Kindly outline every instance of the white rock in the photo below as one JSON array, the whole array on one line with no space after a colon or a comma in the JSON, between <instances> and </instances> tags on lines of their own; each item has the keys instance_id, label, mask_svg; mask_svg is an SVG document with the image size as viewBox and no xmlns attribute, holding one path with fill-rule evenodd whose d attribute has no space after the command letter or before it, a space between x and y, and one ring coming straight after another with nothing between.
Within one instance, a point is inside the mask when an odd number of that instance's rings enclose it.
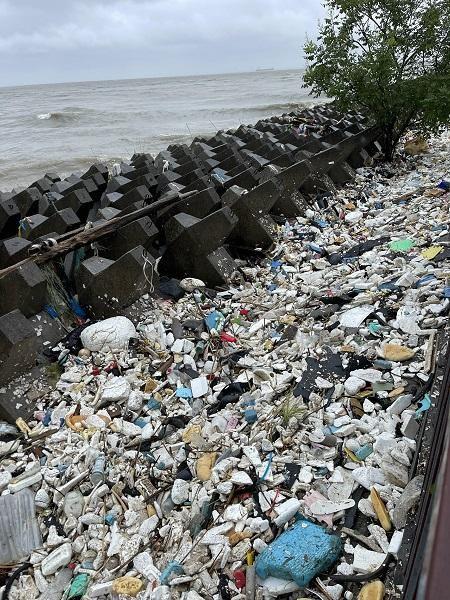
<instances>
[{"instance_id":1,"label":"white rock","mask_svg":"<svg viewBox=\"0 0 450 600\"><path fill-rule=\"evenodd\" d=\"M242 471L234 471L230 479L233 484L243 486L251 485L253 484L252 480L248 474L246 472Z\"/></svg>"},{"instance_id":2,"label":"white rock","mask_svg":"<svg viewBox=\"0 0 450 600\"><path fill-rule=\"evenodd\" d=\"M369 524L368 529L371 535L379 545L383 552L388 552L389 545L389 541L387 537L386 533L384 529L378 525L374 524Z\"/></svg>"},{"instance_id":3,"label":"white rock","mask_svg":"<svg viewBox=\"0 0 450 600\"><path fill-rule=\"evenodd\" d=\"M373 445L374 451L379 452L381 455L389 451L396 446L395 438L393 434L388 432L383 432L377 436L375 441Z\"/></svg>"},{"instance_id":4,"label":"white rock","mask_svg":"<svg viewBox=\"0 0 450 600\"><path fill-rule=\"evenodd\" d=\"M247 525L253 532L258 533L263 533L263 532L268 530L270 525L269 521L261 518L262 517L257 517L255 518L247 519L246 523Z\"/></svg>"},{"instance_id":5,"label":"white rock","mask_svg":"<svg viewBox=\"0 0 450 600\"><path fill-rule=\"evenodd\" d=\"M207 378L203 376L199 377L191 380L191 389L193 398L198 398L207 394L209 390L209 386Z\"/></svg>"},{"instance_id":6,"label":"white rock","mask_svg":"<svg viewBox=\"0 0 450 600\"><path fill-rule=\"evenodd\" d=\"M244 446L243 449L244 454L245 454L250 461L253 466L257 467L261 466L262 462L260 456L256 447L252 446Z\"/></svg>"},{"instance_id":7,"label":"white rock","mask_svg":"<svg viewBox=\"0 0 450 600\"><path fill-rule=\"evenodd\" d=\"M381 485L385 485L386 481L385 475L382 470L374 467L360 467L353 470L352 473L353 478L361 485L365 488L370 491L370 490L376 482Z\"/></svg>"},{"instance_id":8,"label":"white rock","mask_svg":"<svg viewBox=\"0 0 450 600\"><path fill-rule=\"evenodd\" d=\"M128 400L128 408L133 411L140 411L143 405L144 400L143 397L144 396L142 392L138 390L132 390L129 395Z\"/></svg>"},{"instance_id":9,"label":"white rock","mask_svg":"<svg viewBox=\"0 0 450 600\"><path fill-rule=\"evenodd\" d=\"M83 330L80 337L83 347L91 351L105 352L112 351L119 351L127 348L130 338L136 337L136 330L132 322L127 317L119 316L104 320L89 326Z\"/></svg>"},{"instance_id":10,"label":"white rock","mask_svg":"<svg viewBox=\"0 0 450 600\"><path fill-rule=\"evenodd\" d=\"M174 504L178 505L183 504L189 499L189 495L190 487L189 482L181 479L175 479L171 492L171 497Z\"/></svg>"},{"instance_id":11,"label":"white rock","mask_svg":"<svg viewBox=\"0 0 450 600\"><path fill-rule=\"evenodd\" d=\"M401 546L404 532L396 530L393 534L389 544L388 551L390 553L394 555L395 556L397 556Z\"/></svg>"},{"instance_id":12,"label":"white rock","mask_svg":"<svg viewBox=\"0 0 450 600\"><path fill-rule=\"evenodd\" d=\"M411 405L413 398L413 394L407 394L397 397L395 400L387 409L386 411L388 414L399 415Z\"/></svg>"},{"instance_id":13,"label":"white rock","mask_svg":"<svg viewBox=\"0 0 450 600\"><path fill-rule=\"evenodd\" d=\"M57 570L68 565L72 557L72 545L69 543L65 543L60 546L54 550L47 556L43 559L41 566L42 575L46 576L54 574Z\"/></svg>"},{"instance_id":14,"label":"white rock","mask_svg":"<svg viewBox=\"0 0 450 600\"><path fill-rule=\"evenodd\" d=\"M363 389L366 385L365 381L359 378L351 376L346 380L344 384L345 390L348 395L353 396Z\"/></svg>"},{"instance_id":15,"label":"white rock","mask_svg":"<svg viewBox=\"0 0 450 600\"><path fill-rule=\"evenodd\" d=\"M226 481L218 484L216 489L219 494L228 495L232 492L233 486L233 485L230 481Z\"/></svg>"},{"instance_id":16,"label":"white rock","mask_svg":"<svg viewBox=\"0 0 450 600\"><path fill-rule=\"evenodd\" d=\"M366 414L372 414L375 409L375 405L370 400L366 398L363 403L363 409Z\"/></svg>"},{"instance_id":17,"label":"white rock","mask_svg":"<svg viewBox=\"0 0 450 600\"><path fill-rule=\"evenodd\" d=\"M342 326L349 328L358 328L370 314L374 311L374 307L369 305L363 305L348 310L343 313L340 317L340 322Z\"/></svg>"},{"instance_id":18,"label":"white rock","mask_svg":"<svg viewBox=\"0 0 450 600\"><path fill-rule=\"evenodd\" d=\"M180 287L186 291L188 292L192 292L196 289L204 288L205 284L202 280L190 277L186 278L185 278L180 281Z\"/></svg>"},{"instance_id":19,"label":"white rock","mask_svg":"<svg viewBox=\"0 0 450 600\"><path fill-rule=\"evenodd\" d=\"M131 386L127 379L123 377L114 377L106 382L102 392L101 399L102 403L114 403L127 400L130 394L131 390Z\"/></svg>"},{"instance_id":20,"label":"white rock","mask_svg":"<svg viewBox=\"0 0 450 600\"><path fill-rule=\"evenodd\" d=\"M275 509L278 514L278 516L274 519L274 523L279 527L283 525L296 515L299 510L301 505L300 501L296 498L290 498L290 499L275 507Z\"/></svg>"},{"instance_id":21,"label":"white rock","mask_svg":"<svg viewBox=\"0 0 450 600\"><path fill-rule=\"evenodd\" d=\"M355 505L355 500L350 499L339 502L333 502L329 500L319 500L311 504L310 508L313 514L320 515L332 514L344 510L351 508Z\"/></svg>"},{"instance_id":22,"label":"white rock","mask_svg":"<svg viewBox=\"0 0 450 600\"><path fill-rule=\"evenodd\" d=\"M354 550L354 556L353 567L356 572L363 573L369 573L378 569L384 561L387 555L382 553L372 551L365 548L360 545L357 545Z\"/></svg>"},{"instance_id":23,"label":"white rock","mask_svg":"<svg viewBox=\"0 0 450 600\"><path fill-rule=\"evenodd\" d=\"M357 210L350 212L345 215L345 222L349 224L354 224L358 222L363 218L363 213L360 211Z\"/></svg>"},{"instance_id":24,"label":"white rock","mask_svg":"<svg viewBox=\"0 0 450 600\"><path fill-rule=\"evenodd\" d=\"M157 515L153 515L153 516L149 518L144 520L141 524L139 528L139 535L142 536L147 536L157 528L159 521L159 519Z\"/></svg>"},{"instance_id":25,"label":"white rock","mask_svg":"<svg viewBox=\"0 0 450 600\"><path fill-rule=\"evenodd\" d=\"M350 371L350 375L371 383L381 381L383 373L375 369L356 369L358 370Z\"/></svg>"},{"instance_id":26,"label":"white rock","mask_svg":"<svg viewBox=\"0 0 450 600\"><path fill-rule=\"evenodd\" d=\"M291 581L287 581L273 577L269 577L264 580L261 583L263 589L269 598L272 597L277 597L281 595L285 595L300 590L299 586L295 582Z\"/></svg>"},{"instance_id":27,"label":"white rock","mask_svg":"<svg viewBox=\"0 0 450 600\"><path fill-rule=\"evenodd\" d=\"M232 504L226 508L223 515L223 519L226 521L230 521L237 522L241 520L247 516L247 512L244 506L237 504Z\"/></svg>"}]
</instances>

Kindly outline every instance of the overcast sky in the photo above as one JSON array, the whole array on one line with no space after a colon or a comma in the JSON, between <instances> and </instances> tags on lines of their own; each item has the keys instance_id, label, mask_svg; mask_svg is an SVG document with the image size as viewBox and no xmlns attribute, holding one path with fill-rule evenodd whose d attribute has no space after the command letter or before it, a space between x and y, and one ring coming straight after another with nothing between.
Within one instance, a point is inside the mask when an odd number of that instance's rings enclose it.
<instances>
[{"instance_id":1,"label":"overcast sky","mask_svg":"<svg viewBox=\"0 0 450 600\"><path fill-rule=\"evenodd\" d=\"M303 66L301 47L306 34L314 35L322 10L320 0L0 0L0 85L7 85L179 75L246 71L261 68L295 68Z\"/></svg>"}]
</instances>

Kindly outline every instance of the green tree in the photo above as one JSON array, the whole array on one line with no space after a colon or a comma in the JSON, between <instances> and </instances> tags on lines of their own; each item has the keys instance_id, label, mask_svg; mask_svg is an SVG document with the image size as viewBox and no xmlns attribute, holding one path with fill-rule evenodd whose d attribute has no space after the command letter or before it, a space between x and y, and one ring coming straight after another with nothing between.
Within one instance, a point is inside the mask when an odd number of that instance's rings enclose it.
<instances>
[{"instance_id":1,"label":"green tree","mask_svg":"<svg viewBox=\"0 0 450 600\"><path fill-rule=\"evenodd\" d=\"M325 94L334 99L339 107L344 110L353 108L365 110L380 128L383 151L387 160L392 160L397 144L408 128L413 125L424 135L449 123L450 107L450 0L325 0L326 17L319 27L318 40L308 41L304 47L307 66L303 87L310 87L313 95Z\"/></svg>"}]
</instances>

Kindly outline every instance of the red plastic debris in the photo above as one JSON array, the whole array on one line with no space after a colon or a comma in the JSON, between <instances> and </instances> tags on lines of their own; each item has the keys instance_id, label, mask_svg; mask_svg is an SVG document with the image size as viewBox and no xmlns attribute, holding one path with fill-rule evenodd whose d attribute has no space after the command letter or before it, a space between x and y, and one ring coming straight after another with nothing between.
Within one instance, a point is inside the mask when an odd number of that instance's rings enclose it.
<instances>
[{"instance_id":1,"label":"red plastic debris","mask_svg":"<svg viewBox=\"0 0 450 600\"><path fill-rule=\"evenodd\" d=\"M233 573L236 587L240 590L244 588L246 584L246 580L245 573L242 571L238 570Z\"/></svg>"},{"instance_id":2,"label":"red plastic debris","mask_svg":"<svg viewBox=\"0 0 450 600\"><path fill-rule=\"evenodd\" d=\"M226 333L227 332L222 332L220 335L221 340L224 342L231 342L229 343L236 342L237 340L237 338L231 335Z\"/></svg>"}]
</instances>

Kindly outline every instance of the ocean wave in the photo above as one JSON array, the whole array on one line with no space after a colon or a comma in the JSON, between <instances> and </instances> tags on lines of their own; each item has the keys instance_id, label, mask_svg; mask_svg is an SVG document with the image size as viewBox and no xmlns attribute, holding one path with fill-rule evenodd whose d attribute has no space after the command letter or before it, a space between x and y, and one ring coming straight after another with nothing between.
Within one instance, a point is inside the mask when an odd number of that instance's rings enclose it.
<instances>
[{"instance_id":1,"label":"ocean wave","mask_svg":"<svg viewBox=\"0 0 450 600\"><path fill-rule=\"evenodd\" d=\"M67 123L76 121L80 119L81 113L77 111L78 112L69 111L65 112L61 111L55 112L41 113L36 115L37 119L45 121L50 121L56 123Z\"/></svg>"}]
</instances>

